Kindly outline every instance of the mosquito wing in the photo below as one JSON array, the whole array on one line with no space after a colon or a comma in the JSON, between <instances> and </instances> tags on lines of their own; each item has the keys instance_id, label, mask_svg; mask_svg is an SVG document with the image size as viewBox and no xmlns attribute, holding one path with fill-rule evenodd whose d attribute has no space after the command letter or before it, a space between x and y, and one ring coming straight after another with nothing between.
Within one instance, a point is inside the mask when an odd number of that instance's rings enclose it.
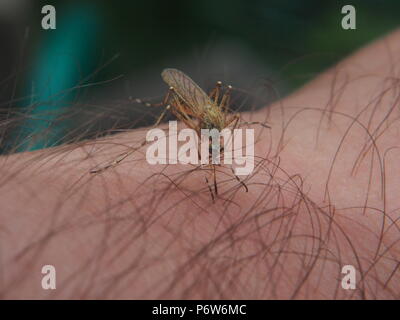
<instances>
[{"instance_id":1,"label":"mosquito wing","mask_svg":"<svg viewBox=\"0 0 400 320\"><path fill-rule=\"evenodd\" d=\"M206 106L213 104L208 96L192 79L182 72L176 69L164 69L161 75L163 79L169 86L174 87L175 91L180 98L191 108L194 113L201 114Z\"/></svg>"}]
</instances>

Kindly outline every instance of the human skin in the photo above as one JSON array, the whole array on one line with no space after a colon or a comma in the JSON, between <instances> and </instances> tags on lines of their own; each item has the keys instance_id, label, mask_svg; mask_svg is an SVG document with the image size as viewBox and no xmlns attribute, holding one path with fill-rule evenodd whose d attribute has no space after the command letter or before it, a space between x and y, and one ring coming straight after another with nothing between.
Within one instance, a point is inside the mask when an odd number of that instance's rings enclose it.
<instances>
[{"instance_id":1,"label":"human skin","mask_svg":"<svg viewBox=\"0 0 400 320\"><path fill-rule=\"evenodd\" d=\"M208 173L204 170L188 171L192 168L181 164L164 166L147 164L142 149L115 167L95 175L88 173L92 168L110 160L130 146L136 146L143 140L146 130L136 130L106 138L34 152L8 156L1 159L0 174L0 292L2 298L75 298L143 298L308 299L351 299L400 298L400 238L399 221L400 167L399 84L400 30L367 46L324 73L290 96L252 114L242 114L243 118L268 122L272 129L254 128L260 137L256 145L257 162L260 166L246 181L248 193L227 168L218 168L219 197L213 203L204 178ZM41 286L43 265L53 265L56 269L56 290L44 290ZM356 290L342 289L342 267L350 264L356 269Z\"/></svg>"}]
</instances>

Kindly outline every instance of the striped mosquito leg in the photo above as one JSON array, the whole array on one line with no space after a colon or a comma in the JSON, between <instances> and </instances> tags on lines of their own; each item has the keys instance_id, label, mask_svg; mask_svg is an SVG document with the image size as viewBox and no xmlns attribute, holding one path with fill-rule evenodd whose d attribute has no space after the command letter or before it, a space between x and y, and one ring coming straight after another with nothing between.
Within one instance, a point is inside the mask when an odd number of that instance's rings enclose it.
<instances>
[{"instance_id":1,"label":"striped mosquito leg","mask_svg":"<svg viewBox=\"0 0 400 320\"><path fill-rule=\"evenodd\" d=\"M134 99L135 102L143 105L147 107L160 107L164 105L164 103L163 102L159 103L151 103L147 101L145 101L139 98Z\"/></svg>"}]
</instances>

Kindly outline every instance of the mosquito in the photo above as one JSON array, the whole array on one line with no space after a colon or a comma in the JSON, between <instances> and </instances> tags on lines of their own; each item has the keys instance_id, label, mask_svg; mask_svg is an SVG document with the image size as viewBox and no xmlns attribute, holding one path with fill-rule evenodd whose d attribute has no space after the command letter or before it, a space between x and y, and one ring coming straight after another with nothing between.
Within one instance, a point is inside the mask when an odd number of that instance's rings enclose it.
<instances>
[{"instance_id":1,"label":"mosquito","mask_svg":"<svg viewBox=\"0 0 400 320\"><path fill-rule=\"evenodd\" d=\"M169 111L179 120L183 122L187 127L196 131L199 138L201 135L201 129L216 129L220 132L224 129L230 127L234 129L241 125L247 125L258 124L269 129L271 127L266 124L261 122L240 122L240 113L235 113L229 108L232 89L231 84L224 89L221 81L217 81L216 85L208 95L188 76L180 70L168 68L162 71L161 76L164 81L169 87L162 103L156 104L145 103L140 99L136 99L136 102L143 103L147 106L160 106L165 108L153 126L154 127L159 125ZM211 161L208 165L211 169L211 174L212 186L209 179L205 177L206 182L213 201L218 194L218 189L216 175L216 165ZM134 152L145 145L148 141L144 141L141 145L135 148L121 154L111 163L99 169L92 169L89 173L98 173L118 164ZM248 193L248 187L234 172L232 167L232 172L236 179L245 189ZM212 147L210 141L210 151Z\"/></svg>"}]
</instances>

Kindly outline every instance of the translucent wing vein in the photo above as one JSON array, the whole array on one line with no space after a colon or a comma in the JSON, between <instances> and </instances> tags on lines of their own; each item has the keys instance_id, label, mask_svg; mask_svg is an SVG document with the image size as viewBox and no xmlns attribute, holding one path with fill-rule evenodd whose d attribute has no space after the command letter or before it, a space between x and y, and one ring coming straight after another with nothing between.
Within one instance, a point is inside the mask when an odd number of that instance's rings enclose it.
<instances>
[{"instance_id":1,"label":"translucent wing vein","mask_svg":"<svg viewBox=\"0 0 400 320\"><path fill-rule=\"evenodd\" d=\"M170 86L174 87L175 91L182 100L191 108L193 112L199 114L203 113L204 109L207 105L211 105L211 101L207 94L195 83L192 79L182 72L176 69L164 69L161 75L164 81Z\"/></svg>"}]
</instances>

